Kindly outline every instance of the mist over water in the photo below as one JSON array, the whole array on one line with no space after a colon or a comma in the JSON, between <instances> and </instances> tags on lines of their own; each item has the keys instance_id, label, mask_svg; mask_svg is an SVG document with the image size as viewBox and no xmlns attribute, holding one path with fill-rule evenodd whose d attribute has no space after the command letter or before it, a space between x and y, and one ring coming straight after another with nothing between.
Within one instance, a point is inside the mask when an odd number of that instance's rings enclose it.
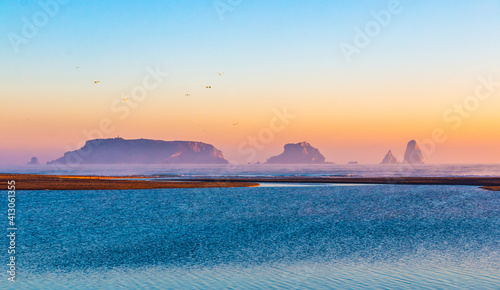
<instances>
[{"instance_id":1,"label":"mist over water","mask_svg":"<svg viewBox=\"0 0 500 290\"><path fill-rule=\"evenodd\" d=\"M412 176L416 177L467 176L500 176L500 164L471 164L459 165L455 164L445 165L410 165L406 164L386 165L336 165L332 164L318 165L269 165L265 164L257 165L132 165L93 165L71 166L49 166L45 165L35 166L0 166L0 172L5 173L61 174L74 175L105 175L109 176L130 175L143 175L150 176L159 175L165 177L208 177L253 176L267 177L280 176L342 176L365 177L385 177Z\"/></svg>"},{"instance_id":2,"label":"mist over water","mask_svg":"<svg viewBox=\"0 0 500 290\"><path fill-rule=\"evenodd\" d=\"M18 192L17 204L19 215L19 283L15 289L77 289L121 287L128 289L148 288L179 289L236 288L240 289L279 288L323 289L334 288L364 289L369 288L446 288L495 289L500 282L500 194L468 186L451 186L369 185L359 186L313 185L291 187L271 186L254 188L125 190L115 191L36 191ZM0 287L6 289L12 285L1 280Z\"/></svg>"}]
</instances>

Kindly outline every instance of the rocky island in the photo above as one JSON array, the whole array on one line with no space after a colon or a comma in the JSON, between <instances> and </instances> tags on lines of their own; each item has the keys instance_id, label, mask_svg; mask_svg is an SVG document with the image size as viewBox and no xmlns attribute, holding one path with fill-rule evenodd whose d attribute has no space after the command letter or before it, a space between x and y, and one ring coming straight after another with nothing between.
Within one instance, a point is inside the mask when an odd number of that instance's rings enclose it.
<instances>
[{"instance_id":1,"label":"rocky island","mask_svg":"<svg viewBox=\"0 0 500 290\"><path fill-rule=\"evenodd\" d=\"M422 153L415 140L411 140L407 145L407 146L404 157L404 163L411 164L424 164L424 157Z\"/></svg>"},{"instance_id":2,"label":"rocky island","mask_svg":"<svg viewBox=\"0 0 500 290\"><path fill-rule=\"evenodd\" d=\"M385 156L381 163L382 164L397 164L398 162L397 160L392 153L392 152L390 149L387 154Z\"/></svg>"},{"instance_id":3,"label":"rocky island","mask_svg":"<svg viewBox=\"0 0 500 290\"><path fill-rule=\"evenodd\" d=\"M87 141L84 147L74 151L66 152L63 157L46 163L50 165L53 164L226 164L229 162L224 159L222 152L218 150L212 145L200 142L184 141L169 141L142 139L128 140L121 138L113 138L109 139L96 139Z\"/></svg>"},{"instance_id":4,"label":"rocky island","mask_svg":"<svg viewBox=\"0 0 500 290\"><path fill-rule=\"evenodd\" d=\"M292 143L284 145L284 152L280 155L269 158L266 163L269 164L325 164L325 157L320 153L318 149L313 147L308 143L304 141L304 142L294 144Z\"/></svg>"},{"instance_id":5,"label":"rocky island","mask_svg":"<svg viewBox=\"0 0 500 290\"><path fill-rule=\"evenodd\" d=\"M39 161L37 157L32 157L31 160L26 164L29 165L39 165Z\"/></svg>"}]
</instances>

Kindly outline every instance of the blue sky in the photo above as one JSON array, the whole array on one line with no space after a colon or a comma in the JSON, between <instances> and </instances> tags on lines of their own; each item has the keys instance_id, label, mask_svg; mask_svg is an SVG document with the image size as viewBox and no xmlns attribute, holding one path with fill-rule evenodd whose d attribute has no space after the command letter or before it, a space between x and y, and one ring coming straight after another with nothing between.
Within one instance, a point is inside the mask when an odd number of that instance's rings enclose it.
<instances>
[{"instance_id":1,"label":"blue sky","mask_svg":"<svg viewBox=\"0 0 500 290\"><path fill-rule=\"evenodd\" d=\"M161 62L173 71L197 73L216 67L234 70L242 67L251 72L268 69L283 73L289 69L331 71L349 70L354 67L344 62L339 46L340 41L351 42L355 34L353 27L361 27L372 19L370 12L385 9L390 1L243 1L224 15L224 21L219 18L214 7L215 1L147 1L90 1L68 1L28 44L20 45L20 53L14 54L8 39L9 32L19 34L23 25L22 18L31 19L40 8L36 1L4 1L0 6L2 19L0 48L3 58L2 63L12 73L21 73L23 63L28 63L36 69L43 68L48 78L59 74L61 66L72 63L99 67L100 73L111 77L119 72L133 71L146 65ZM422 65L439 63L457 65L465 61L480 61L483 66L494 56L500 40L498 29L500 22L498 1L437 1L402 1L403 12L394 16L392 21L361 55L353 57L371 71L381 69L381 64L396 65Z\"/></svg>"}]
</instances>

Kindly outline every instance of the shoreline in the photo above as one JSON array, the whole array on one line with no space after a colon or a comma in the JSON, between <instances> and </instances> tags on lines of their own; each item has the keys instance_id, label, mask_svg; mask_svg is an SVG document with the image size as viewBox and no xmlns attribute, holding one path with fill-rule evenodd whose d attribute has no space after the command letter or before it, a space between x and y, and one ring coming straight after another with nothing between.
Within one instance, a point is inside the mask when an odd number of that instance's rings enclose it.
<instances>
[{"instance_id":1,"label":"shoreline","mask_svg":"<svg viewBox=\"0 0 500 290\"><path fill-rule=\"evenodd\" d=\"M18 174L6 174L0 173L0 183L3 188L8 189L7 181L15 180L15 190L121 190L144 189L184 188L220 188L243 187L254 187L259 185L258 183L246 182L242 182L220 181L216 182L190 181L158 181L134 180L142 177L120 176L79 176L57 175Z\"/></svg>"},{"instance_id":2,"label":"shoreline","mask_svg":"<svg viewBox=\"0 0 500 290\"><path fill-rule=\"evenodd\" d=\"M482 189L490 191L500 191L500 186L485 186L481 187Z\"/></svg>"},{"instance_id":3,"label":"shoreline","mask_svg":"<svg viewBox=\"0 0 500 290\"><path fill-rule=\"evenodd\" d=\"M219 180L232 181L261 182L283 182L306 183L337 183L380 184L416 184L439 185L470 185L493 186L500 186L500 177L353 177L349 176L335 177L292 177L285 176L281 177L241 177L219 178L206 177L196 178L190 178L174 179L181 181L215 181Z\"/></svg>"},{"instance_id":4,"label":"shoreline","mask_svg":"<svg viewBox=\"0 0 500 290\"><path fill-rule=\"evenodd\" d=\"M0 173L0 184L7 189L7 181L12 180L16 182L16 190L116 190L139 189L184 188L220 188L243 187L253 187L258 186L262 183L303 183L358 184L431 185L456 185L479 186L483 189L491 191L500 191L500 177L251 177L211 178L207 177L201 178L189 178L155 181L153 176L94 176L60 175L20 174L8 174ZM154 180L142 180L150 177Z\"/></svg>"},{"instance_id":5,"label":"shoreline","mask_svg":"<svg viewBox=\"0 0 500 290\"><path fill-rule=\"evenodd\" d=\"M377 184L410 185L456 185L479 186L483 189L493 191L500 191L500 177L276 177L272 178L266 177L230 177L222 180L233 182L243 182L241 181L260 183L310 183L353 184ZM210 178L194 178L192 179L177 179L181 181L190 181L214 182L220 179Z\"/></svg>"}]
</instances>

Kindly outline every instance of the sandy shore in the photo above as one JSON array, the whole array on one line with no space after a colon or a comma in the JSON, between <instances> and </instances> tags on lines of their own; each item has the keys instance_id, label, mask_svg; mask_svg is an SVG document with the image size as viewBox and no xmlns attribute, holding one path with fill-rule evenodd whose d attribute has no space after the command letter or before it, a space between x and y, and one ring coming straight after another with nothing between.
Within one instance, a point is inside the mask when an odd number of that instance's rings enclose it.
<instances>
[{"instance_id":1,"label":"sandy shore","mask_svg":"<svg viewBox=\"0 0 500 290\"><path fill-rule=\"evenodd\" d=\"M349 184L396 184L419 185L461 185L482 186L483 189L500 191L500 177L278 177L274 178L244 177L237 177L235 178L225 179L225 181L238 182L242 181L260 183L326 183ZM206 182L216 180L212 178L189 179ZM188 179L183 179L183 181L187 181Z\"/></svg>"},{"instance_id":2,"label":"sandy shore","mask_svg":"<svg viewBox=\"0 0 500 290\"><path fill-rule=\"evenodd\" d=\"M12 174L0 174L0 184L1 188L8 189L7 181L15 180L15 190L107 190L130 189L148 189L171 188L211 188L234 187L247 187L258 186L258 183L246 182L208 181L210 182L196 181L183 181L179 182L173 181L155 181L133 180L133 177L120 176L114 177L92 176L75 176L53 175Z\"/></svg>"},{"instance_id":3,"label":"sandy shore","mask_svg":"<svg viewBox=\"0 0 500 290\"><path fill-rule=\"evenodd\" d=\"M78 176L56 175L12 174L0 174L0 183L2 188L7 188L7 181L11 180L15 181L16 190L101 190L124 189L147 189L170 188L211 188L234 187L250 187L257 186L261 183L326 183L349 184L396 184L419 185L463 185L480 186L484 189L494 191L500 191L500 177L372 177L278 177L270 178L248 177L238 177L226 179L216 178L208 178L186 179L171 181L150 181L139 179L144 177L118 176Z\"/></svg>"},{"instance_id":4,"label":"sandy shore","mask_svg":"<svg viewBox=\"0 0 500 290\"><path fill-rule=\"evenodd\" d=\"M500 191L500 186L485 186L481 188L487 190L492 191Z\"/></svg>"}]
</instances>

